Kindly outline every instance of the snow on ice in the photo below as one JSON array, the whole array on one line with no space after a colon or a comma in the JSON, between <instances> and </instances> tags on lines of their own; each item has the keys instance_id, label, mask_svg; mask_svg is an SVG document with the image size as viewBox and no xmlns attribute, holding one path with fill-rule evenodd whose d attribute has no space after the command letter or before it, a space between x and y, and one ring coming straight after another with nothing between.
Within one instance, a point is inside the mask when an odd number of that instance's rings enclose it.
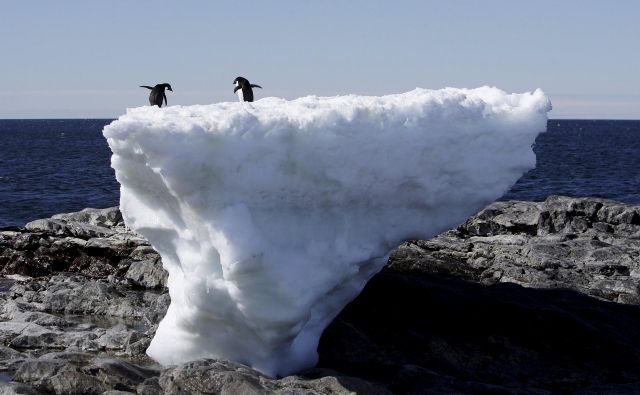
<instances>
[{"instance_id":1,"label":"snow on ice","mask_svg":"<svg viewBox=\"0 0 640 395\"><path fill-rule=\"evenodd\" d=\"M171 305L147 352L162 364L174 364L202 357L225 358L244 363L273 376L285 375L314 365L317 359L316 349L321 333L342 308L359 293L369 278L384 266L388 253L404 239L428 238L459 223L509 189L522 174L536 165L532 145L538 133L545 131L550 102L542 91L510 95L494 87L473 89L414 90L408 93L376 97L355 96L321 97L310 96L290 101L269 97L253 103L223 103L196 106L144 107L131 109L103 130L113 152L112 164L121 187L120 206L127 225L146 237L162 256L164 267L168 270Z\"/></svg>"}]
</instances>

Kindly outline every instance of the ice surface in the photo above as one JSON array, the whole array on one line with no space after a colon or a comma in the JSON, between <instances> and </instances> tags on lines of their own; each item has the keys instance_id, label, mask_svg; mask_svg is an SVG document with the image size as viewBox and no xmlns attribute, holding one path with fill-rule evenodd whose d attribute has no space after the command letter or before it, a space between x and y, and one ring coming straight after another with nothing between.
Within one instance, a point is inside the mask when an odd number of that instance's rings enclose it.
<instances>
[{"instance_id":1,"label":"ice surface","mask_svg":"<svg viewBox=\"0 0 640 395\"><path fill-rule=\"evenodd\" d=\"M484 87L476 89L415 90L407 93L380 97L344 96L326 98L311 96L291 101L269 97L252 103L223 103L197 106L143 107L130 110L103 130L113 152L112 166L121 185L121 208L126 224L146 237L159 252L170 275L168 283L172 303L147 352L162 364L174 364L202 357L220 357L246 363L272 376L283 375L314 365L317 358L316 349L320 334L343 307L358 294L368 279L384 265L388 252L404 239L429 237L464 220L468 216L503 194L522 174L536 165L532 145L538 133L545 131L550 102L542 91L511 95L495 88Z\"/></svg>"}]
</instances>

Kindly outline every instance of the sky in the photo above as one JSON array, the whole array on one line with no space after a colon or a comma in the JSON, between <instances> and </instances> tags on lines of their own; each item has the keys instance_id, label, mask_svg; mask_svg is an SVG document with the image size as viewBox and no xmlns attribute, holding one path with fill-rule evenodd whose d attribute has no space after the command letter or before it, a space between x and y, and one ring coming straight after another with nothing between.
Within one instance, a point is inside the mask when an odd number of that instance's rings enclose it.
<instances>
[{"instance_id":1,"label":"sky","mask_svg":"<svg viewBox=\"0 0 640 395\"><path fill-rule=\"evenodd\" d=\"M267 96L294 98L311 94L326 96L352 93L374 95L404 92L419 87L426 88L495 86L508 92L526 92L541 87L554 103L550 118L581 118L640 119L640 0L590 1L550 0L420 1L134 1L117 0L103 1L71 0L50 1L0 0L0 118L115 118L130 108L148 104L148 91L137 86L169 82L175 91L167 93L169 105L204 104L235 100L233 80L240 75L265 88L256 92L257 99Z\"/></svg>"}]
</instances>

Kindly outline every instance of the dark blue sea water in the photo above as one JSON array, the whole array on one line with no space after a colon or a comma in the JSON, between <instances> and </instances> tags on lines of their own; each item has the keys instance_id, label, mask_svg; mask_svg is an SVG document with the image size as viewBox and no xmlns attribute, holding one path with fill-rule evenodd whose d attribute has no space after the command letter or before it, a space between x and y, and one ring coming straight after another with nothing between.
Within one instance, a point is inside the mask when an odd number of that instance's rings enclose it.
<instances>
[{"instance_id":1,"label":"dark blue sea water","mask_svg":"<svg viewBox=\"0 0 640 395\"><path fill-rule=\"evenodd\" d=\"M0 227L24 224L34 219L48 217L56 213L76 211L86 207L102 208L117 205L119 200L119 186L110 167L110 151L100 131L112 120L0 120ZM576 120L551 120L548 124L548 132L540 135L534 148L538 160L537 167L522 177L502 199L543 200L550 194L561 194L573 196L597 196L640 204L640 121Z\"/></svg>"},{"instance_id":2,"label":"dark blue sea water","mask_svg":"<svg viewBox=\"0 0 640 395\"><path fill-rule=\"evenodd\" d=\"M48 217L57 213L76 211L86 207L104 208L119 204L119 185L110 166L111 152L102 133L102 128L112 120L0 120L0 227L11 225L22 225L34 219Z\"/></svg>"},{"instance_id":3,"label":"dark blue sea water","mask_svg":"<svg viewBox=\"0 0 640 395\"><path fill-rule=\"evenodd\" d=\"M534 148L537 158L536 168L530 171L521 178L501 200L514 199L540 201L553 194L559 194L571 196L590 196L607 198L640 205L640 121L614 120L549 120L547 130L537 138Z\"/></svg>"}]
</instances>

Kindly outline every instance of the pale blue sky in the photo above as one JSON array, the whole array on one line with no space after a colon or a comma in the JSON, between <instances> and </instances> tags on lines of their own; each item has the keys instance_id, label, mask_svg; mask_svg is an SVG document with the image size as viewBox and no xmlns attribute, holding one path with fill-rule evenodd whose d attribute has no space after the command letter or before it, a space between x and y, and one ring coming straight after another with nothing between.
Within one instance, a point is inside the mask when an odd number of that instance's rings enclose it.
<instances>
[{"instance_id":1,"label":"pale blue sky","mask_svg":"<svg viewBox=\"0 0 640 395\"><path fill-rule=\"evenodd\" d=\"M416 88L467 87L493 85L512 93L542 88L553 100L553 118L595 118L640 119L640 0L603 1L494 0L478 1L132 1L23 1L0 0L0 118L114 118L129 108L147 104L148 92L137 85L170 82L175 90L167 94L170 106L236 100L231 82L239 74L264 87L257 95L293 98L309 94L330 95L350 93L369 94L398 93Z\"/></svg>"}]
</instances>

